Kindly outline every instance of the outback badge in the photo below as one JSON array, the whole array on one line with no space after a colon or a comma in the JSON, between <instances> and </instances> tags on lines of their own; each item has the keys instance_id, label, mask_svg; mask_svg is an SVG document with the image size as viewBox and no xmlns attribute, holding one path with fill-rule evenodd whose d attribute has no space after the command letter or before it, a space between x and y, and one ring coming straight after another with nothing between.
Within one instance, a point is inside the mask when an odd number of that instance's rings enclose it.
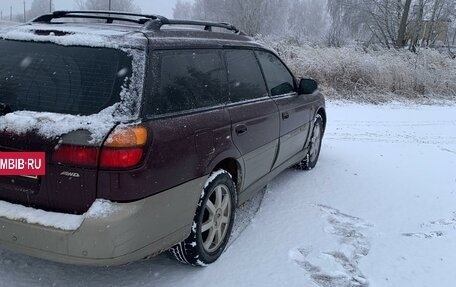
<instances>
[{"instance_id":1,"label":"outback badge","mask_svg":"<svg viewBox=\"0 0 456 287\"><path fill-rule=\"evenodd\" d=\"M80 174L75 172L63 171L64 172L60 173L61 176L65 176L69 177L80 178Z\"/></svg>"}]
</instances>

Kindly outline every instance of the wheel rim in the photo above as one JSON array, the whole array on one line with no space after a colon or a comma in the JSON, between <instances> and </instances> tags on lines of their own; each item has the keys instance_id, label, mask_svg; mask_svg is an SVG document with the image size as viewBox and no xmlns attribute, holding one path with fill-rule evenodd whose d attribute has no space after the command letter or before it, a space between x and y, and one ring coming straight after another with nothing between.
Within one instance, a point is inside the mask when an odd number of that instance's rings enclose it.
<instances>
[{"instance_id":1,"label":"wheel rim","mask_svg":"<svg viewBox=\"0 0 456 287\"><path fill-rule=\"evenodd\" d=\"M203 221L201 228L201 235L204 249L209 253L215 252L222 244L227 234L231 219L231 205L232 205L230 193L228 187L225 185L221 184L212 189L204 208Z\"/></svg>"},{"instance_id":2,"label":"wheel rim","mask_svg":"<svg viewBox=\"0 0 456 287\"><path fill-rule=\"evenodd\" d=\"M321 132L320 123L317 122L315 125L313 132L313 135L311 139L310 154L309 152L311 162L315 161L319 153L320 148L321 144Z\"/></svg>"}]
</instances>

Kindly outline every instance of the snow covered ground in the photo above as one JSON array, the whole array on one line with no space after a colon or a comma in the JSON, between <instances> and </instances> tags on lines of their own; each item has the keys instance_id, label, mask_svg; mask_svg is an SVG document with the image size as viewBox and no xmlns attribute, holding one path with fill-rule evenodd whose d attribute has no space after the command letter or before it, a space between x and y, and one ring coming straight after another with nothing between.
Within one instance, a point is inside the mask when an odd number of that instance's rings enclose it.
<instances>
[{"instance_id":1,"label":"snow covered ground","mask_svg":"<svg viewBox=\"0 0 456 287\"><path fill-rule=\"evenodd\" d=\"M5 21L0 21L0 29L3 28L5 28L18 25L20 23Z\"/></svg>"},{"instance_id":2,"label":"snow covered ground","mask_svg":"<svg viewBox=\"0 0 456 287\"><path fill-rule=\"evenodd\" d=\"M318 286L322 287L369 286L427 286L452 287L456 281L456 152L456 106L406 106L402 104L390 104L383 106L331 103L328 106L329 123L320 162L315 170L308 172L289 170L283 173L269 185L268 189L240 210L234 237L228 250L218 262L207 268L195 268L181 265L163 255L152 259L116 268L95 268L68 266L36 259L6 251L0 249L0 286L250 286Z\"/></svg>"}]
</instances>

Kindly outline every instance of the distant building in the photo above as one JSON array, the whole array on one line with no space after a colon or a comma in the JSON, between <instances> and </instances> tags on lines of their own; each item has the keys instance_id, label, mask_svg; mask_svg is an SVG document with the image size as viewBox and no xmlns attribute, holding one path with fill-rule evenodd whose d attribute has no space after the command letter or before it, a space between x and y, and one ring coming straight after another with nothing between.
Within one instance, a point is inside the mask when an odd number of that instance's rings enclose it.
<instances>
[{"instance_id":1,"label":"distant building","mask_svg":"<svg viewBox=\"0 0 456 287\"><path fill-rule=\"evenodd\" d=\"M429 42L429 44L439 42L447 43L449 38L448 36L451 20L446 19L444 20L431 21L429 20L423 20L421 23L421 28L417 37L418 43ZM409 26L407 36L408 40L415 39L417 27L416 28L417 23L412 22Z\"/></svg>"}]
</instances>

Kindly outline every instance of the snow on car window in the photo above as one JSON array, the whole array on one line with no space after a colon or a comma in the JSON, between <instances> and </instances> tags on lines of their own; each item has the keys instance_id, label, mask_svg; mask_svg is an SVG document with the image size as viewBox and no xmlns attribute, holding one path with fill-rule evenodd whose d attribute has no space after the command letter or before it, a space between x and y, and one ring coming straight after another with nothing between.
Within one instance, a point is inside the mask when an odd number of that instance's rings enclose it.
<instances>
[{"instance_id":1,"label":"snow on car window","mask_svg":"<svg viewBox=\"0 0 456 287\"><path fill-rule=\"evenodd\" d=\"M12 110L13 112L0 116L0 131L4 131L16 134L24 134L32 131L37 134L45 138L57 138L72 131L81 130L85 130L90 131L93 143L100 143L111 129L115 125L119 122L128 122L137 119L139 112L143 87L145 63L146 56L144 51L131 48L120 48L120 50L126 53L131 62L131 71L127 68L121 67L114 70L112 74L114 78L118 77L120 78L125 77L119 88L117 100L110 105L92 114L80 115L76 113L64 112L42 109L44 108L33 110L28 109ZM17 65L19 69L26 69L32 65L35 60L32 56L27 56L20 59ZM58 70L49 70L48 78L56 75ZM11 77L7 77L7 80L11 80Z\"/></svg>"}]
</instances>

